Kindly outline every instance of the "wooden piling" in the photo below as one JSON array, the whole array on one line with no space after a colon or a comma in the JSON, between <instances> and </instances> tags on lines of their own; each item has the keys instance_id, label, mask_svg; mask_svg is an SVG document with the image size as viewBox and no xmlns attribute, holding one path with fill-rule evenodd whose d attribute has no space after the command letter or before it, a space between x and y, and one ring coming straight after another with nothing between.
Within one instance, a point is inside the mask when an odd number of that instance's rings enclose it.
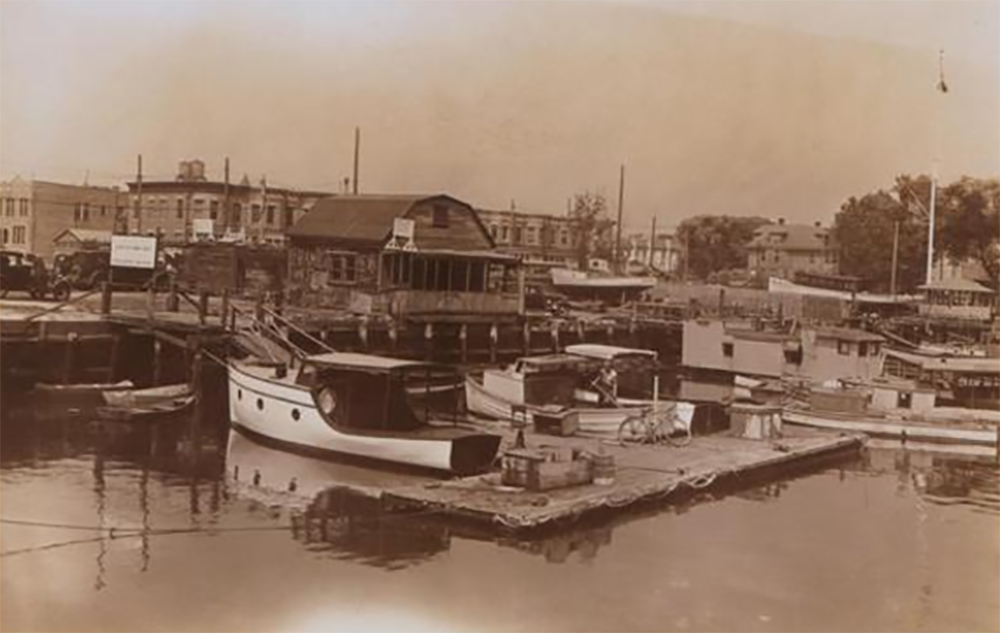
<instances>
[{"instance_id":1,"label":"wooden piling","mask_svg":"<svg viewBox=\"0 0 1000 633\"><path fill-rule=\"evenodd\" d=\"M468 333L466 324L462 324L459 329L459 334L461 353L461 361L463 364L467 363L468 357L468 343L467 339Z\"/></svg>"},{"instance_id":2,"label":"wooden piling","mask_svg":"<svg viewBox=\"0 0 1000 633\"><path fill-rule=\"evenodd\" d=\"M199 291L198 310L199 324L205 326L209 309L209 292L203 289Z\"/></svg>"},{"instance_id":3,"label":"wooden piling","mask_svg":"<svg viewBox=\"0 0 1000 633\"><path fill-rule=\"evenodd\" d=\"M498 336L498 327L496 323L492 323L489 334L489 345L490 363L495 365L497 358Z\"/></svg>"},{"instance_id":4,"label":"wooden piling","mask_svg":"<svg viewBox=\"0 0 1000 633\"><path fill-rule=\"evenodd\" d=\"M220 321L223 327L226 328L229 322L230 300L230 291L227 287L222 290L221 301L221 308ZM231 328L235 330L235 327Z\"/></svg>"},{"instance_id":5,"label":"wooden piling","mask_svg":"<svg viewBox=\"0 0 1000 633\"><path fill-rule=\"evenodd\" d=\"M101 283L101 314L108 315L111 313L112 303L112 285L110 281L106 281Z\"/></svg>"},{"instance_id":6,"label":"wooden piling","mask_svg":"<svg viewBox=\"0 0 1000 633\"><path fill-rule=\"evenodd\" d=\"M75 332L70 332L67 336L64 348L64 353L62 373L62 384L71 384L73 375L72 372L75 362L76 348L78 336Z\"/></svg>"},{"instance_id":7,"label":"wooden piling","mask_svg":"<svg viewBox=\"0 0 1000 633\"><path fill-rule=\"evenodd\" d=\"M171 279L169 286L167 298L166 309L169 312L179 312L180 300L177 285L175 280Z\"/></svg>"},{"instance_id":8,"label":"wooden piling","mask_svg":"<svg viewBox=\"0 0 1000 633\"><path fill-rule=\"evenodd\" d=\"M112 339L108 367L107 382L114 383L117 376L117 369L119 361L121 342L121 335L117 334L114 334Z\"/></svg>"},{"instance_id":9,"label":"wooden piling","mask_svg":"<svg viewBox=\"0 0 1000 633\"><path fill-rule=\"evenodd\" d=\"M162 373L162 342L157 338L153 338L153 371L152 380L153 386L159 386L161 381Z\"/></svg>"}]
</instances>

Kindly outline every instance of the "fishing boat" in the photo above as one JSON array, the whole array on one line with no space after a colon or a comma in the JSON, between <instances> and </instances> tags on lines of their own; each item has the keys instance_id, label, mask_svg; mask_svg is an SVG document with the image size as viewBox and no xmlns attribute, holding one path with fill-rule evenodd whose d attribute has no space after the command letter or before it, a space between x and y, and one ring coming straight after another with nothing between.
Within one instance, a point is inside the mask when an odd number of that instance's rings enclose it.
<instances>
[{"instance_id":1,"label":"fishing boat","mask_svg":"<svg viewBox=\"0 0 1000 633\"><path fill-rule=\"evenodd\" d=\"M879 378L868 381L843 381L839 386L815 386L810 389L808 402L796 402L788 405L782 410L783 423L843 431L861 432L874 437L929 443L992 446L997 445L1000 415L998 411L935 406L936 394L934 389L920 385L910 380Z\"/></svg>"},{"instance_id":2,"label":"fishing boat","mask_svg":"<svg viewBox=\"0 0 1000 633\"><path fill-rule=\"evenodd\" d=\"M433 383L447 369L425 363L356 353L332 352L305 357L294 372L287 365L253 359L231 360L228 365L230 420L236 429L253 439L288 450L318 457L351 457L387 464L463 474L482 472L492 466L500 445L501 437L433 418L430 403ZM426 394L422 403L414 397L413 383L424 384Z\"/></svg>"},{"instance_id":3,"label":"fishing boat","mask_svg":"<svg viewBox=\"0 0 1000 633\"><path fill-rule=\"evenodd\" d=\"M104 421L150 423L172 420L190 412L194 407L196 397L188 384L177 384L141 389L122 389L110 388L101 393L106 405L96 408L97 419Z\"/></svg>"}]
</instances>

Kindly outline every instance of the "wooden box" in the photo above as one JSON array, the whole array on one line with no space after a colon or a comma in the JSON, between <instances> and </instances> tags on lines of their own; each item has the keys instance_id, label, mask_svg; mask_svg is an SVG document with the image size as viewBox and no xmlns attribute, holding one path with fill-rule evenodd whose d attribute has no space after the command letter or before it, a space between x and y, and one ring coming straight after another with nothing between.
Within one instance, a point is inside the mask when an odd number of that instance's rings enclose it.
<instances>
[{"instance_id":1,"label":"wooden box","mask_svg":"<svg viewBox=\"0 0 1000 633\"><path fill-rule=\"evenodd\" d=\"M579 427L578 412L563 412L548 414L536 412L533 416L535 431L539 433L560 436L570 436L575 434Z\"/></svg>"}]
</instances>

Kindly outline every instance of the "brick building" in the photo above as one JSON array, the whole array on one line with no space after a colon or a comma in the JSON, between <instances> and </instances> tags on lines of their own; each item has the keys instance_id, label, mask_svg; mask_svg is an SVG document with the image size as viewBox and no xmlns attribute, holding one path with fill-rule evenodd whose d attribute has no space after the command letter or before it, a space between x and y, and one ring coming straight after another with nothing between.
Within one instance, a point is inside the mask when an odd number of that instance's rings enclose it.
<instances>
[{"instance_id":1,"label":"brick building","mask_svg":"<svg viewBox=\"0 0 1000 633\"><path fill-rule=\"evenodd\" d=\"M174 180L160 181L143 181L141 189L141 208L138 182L128 182L130 210L127 231L132 234L159 235L169 244L183 244L195 241L195 228L198 223L209 223L215 238L221 239L227 236L234 240L263 244L284 244L286 231L312 207L318 199L331 195L327 192L307 191L271 186L263 179L258 183L251 183L246 175L239 183L211 180L207 177L203 160L180 161L178 174Z\"/></svg>"},{"instance_id":2,"label":"brick building","mask_svg":"<svg viewBox=\"0 0 1000 633\"><path fill-rule=\"evenodd\" d=\"M813 225L799 224L787 224L781 218L778 223L765 225L756 230L754 237L748 246L748 266L750 271L765 279L769 277L777 277L791 280L797 272L825 274L835 274L838 269L837 252L829 229L824 227L818 222Z\"/></svg>"},{"instance_id":3,"label":"brick building","mask_svg":"<svg viewBox=\"0 0 1000 633\"><path fill-rule=\"evenodd\" d=\"M116 188L65 184L15 177L0 184L0 244L4 249L34 253L51 262L55 252L54 239L68 229L83 229L93 231L113 231L115 219L123 215L128 201L127 193Z\"/></svg>"}]
</instances>

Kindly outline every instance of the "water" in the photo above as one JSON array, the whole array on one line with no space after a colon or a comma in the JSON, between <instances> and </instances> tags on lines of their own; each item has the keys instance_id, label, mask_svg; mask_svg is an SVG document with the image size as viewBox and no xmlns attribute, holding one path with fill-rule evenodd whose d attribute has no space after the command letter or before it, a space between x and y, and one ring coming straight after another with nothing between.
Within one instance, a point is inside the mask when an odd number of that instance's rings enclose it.
<instances>
[{"instance_id":1,"label":"water","mask_svg":"<svg viewBox=\"0 0 1000 633\"><path fill-rule=\"evenodd\" d=\"M888 449L872 449L864 457L782 481L622 517L542 539L516 540L440 521L436 516L381 515L372 499L330 488L332 482L370 483L383 476L361 468L301 459L210 428L100 431L89 427L85 417L61 414L50 420L12 405L5 397L0 448L0 487L4 522L0 527L0 627L4 630L201 630L493 630L866 631L997 630L1000 626L1000 473L991 459ZM14 524L17 519L80 527L149 528L153 532L104 532Z\"/></svg>"}]
</instances>

